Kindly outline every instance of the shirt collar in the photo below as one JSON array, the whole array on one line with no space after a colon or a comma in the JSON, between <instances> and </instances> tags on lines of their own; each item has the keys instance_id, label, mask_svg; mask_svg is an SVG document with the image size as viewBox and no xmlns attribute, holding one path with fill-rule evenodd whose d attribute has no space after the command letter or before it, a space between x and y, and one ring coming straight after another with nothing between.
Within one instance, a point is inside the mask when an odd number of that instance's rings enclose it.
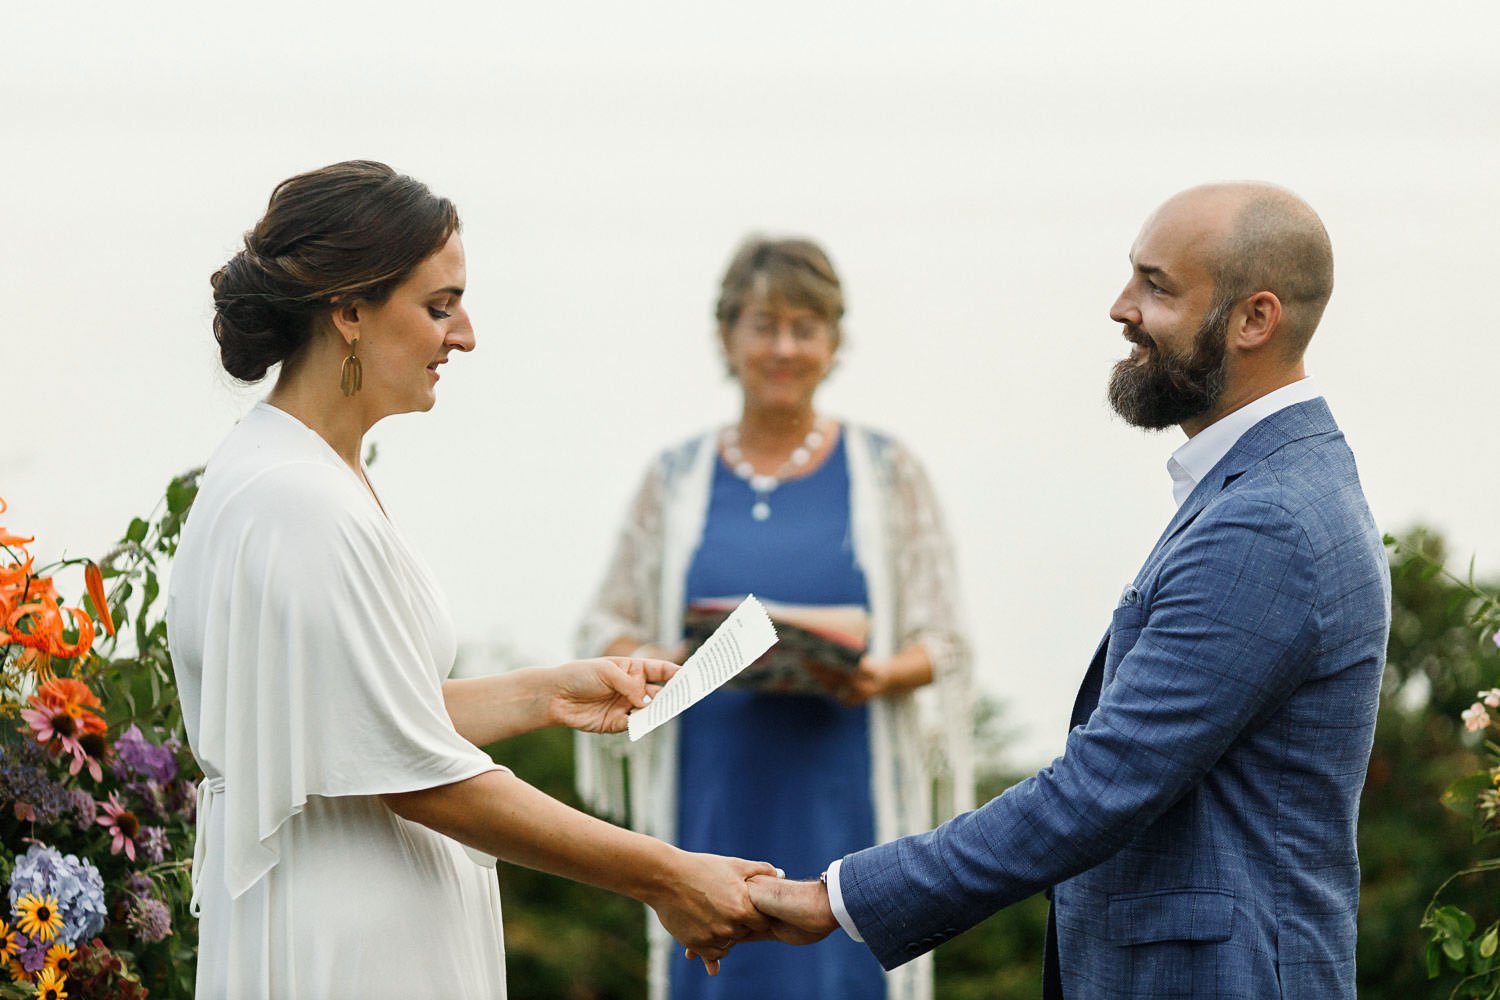
<instances>
[{"instance_id":1,"label":"shirt collar","mask_svg":"<svg viewBox=\"0 0 1500 1000\"><path fill-rule=\"evenodd\" d=\"M1174 501L1180 506L1202 479L1233 447L1244 433L1265 418L1289 406L1314 399L1321 395L1310 376L1284 386L1256 399L1205 428L1177 449L1167 461L1167 468L1172 480Z\"/></svg>"}]
</instances>

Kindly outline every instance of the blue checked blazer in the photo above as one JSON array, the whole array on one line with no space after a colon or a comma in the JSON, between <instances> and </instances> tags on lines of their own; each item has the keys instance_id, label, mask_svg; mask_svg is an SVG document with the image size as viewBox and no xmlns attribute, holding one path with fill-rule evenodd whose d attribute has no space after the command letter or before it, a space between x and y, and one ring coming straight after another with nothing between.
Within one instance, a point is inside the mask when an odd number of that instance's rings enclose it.
<instances>
[{"instance_id":1,"label":"blue checked blazer","mask_svg":"<svg viewBox=\"0 0 1500 1000\"><path fill-rule=\"evenodd\" d=\"M1353 1000L1358 870L1355 835L1358 802L1371 747L1390 616L1389 566L1359 483L1354 459L1322 398L1284 408L1250 428L1185 501L1121 598L1081 686L1064 754L1035 776L935 830L852 854L841 865L844 904L872 951L887 969L910 960L1010 904L1050 887L1056 953L1048 968L1047 995L1106 1000L1158 997Z\"/></svg>"}]
</instances>

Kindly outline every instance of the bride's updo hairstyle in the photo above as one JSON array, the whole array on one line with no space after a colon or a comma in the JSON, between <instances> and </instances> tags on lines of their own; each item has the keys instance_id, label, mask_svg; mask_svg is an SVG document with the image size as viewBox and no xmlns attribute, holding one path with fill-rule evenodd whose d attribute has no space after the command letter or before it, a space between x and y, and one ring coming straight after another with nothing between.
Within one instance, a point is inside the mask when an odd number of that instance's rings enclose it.
<instances>
[{"instance_id":1,"label":"bride's updo hairstyle","mask_svg":"<svg viewBox=\"0 0 1500 1000\"><path fill-rule=\"evenodd\" d=\"M378 305L459 228L458 212L449 200L434 196L424 184L376 161L346 161L289 178L275 187L263 218L245 236L245 247L211 276L215 308L213 327L224 369L243 382L259 382L270 367L293 357L309 340L316 320L331 313L334 302L359 298Z\"/></svg>"}]
</instances>

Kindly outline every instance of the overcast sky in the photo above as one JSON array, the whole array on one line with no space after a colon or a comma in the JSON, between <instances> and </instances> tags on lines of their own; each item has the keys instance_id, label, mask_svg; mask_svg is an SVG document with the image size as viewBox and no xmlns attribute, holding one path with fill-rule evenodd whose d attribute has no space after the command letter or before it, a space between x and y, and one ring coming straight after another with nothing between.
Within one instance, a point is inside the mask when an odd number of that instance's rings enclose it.
<instances>
[{"instance_id":1,"label":"overcast sky","mask_svg":"<svg viewBox=\"0 0 1500 1000\"><path fill-rule=\"evenodd\" d=\"M735 416L739 396L720 372L710 318L716 283L735 244L749 231L807 234L825 244L846 281L848 346L819 408L894 432L926 462L956 536L982 690L1008 703L1016 764L1041 764L1061 750L1072 695L1115 602L1173 511L1164 463L1181 434L1133 431L1111 415L1102 394L1109 369L1127 348L1106 312L1127 275L1127 251L1147 213L1177 190L1208 179L1262 178L1290 186L1321 212L1334 241L1338 286L1307 361L1353 445L1376 519L1390 532L1423 522L1444 530L1458 559L1500 573L1500 468L1493 441L1500 344L1493 319L1500 223L1500 4L1343 4L827 2L501 3L13 4L0 19L0 374L10 417L0 434L0 486L6 527L38 535L39 556L98 554L156 500L170 476L201 462L265 388L237 388L216 368L207 280L261 213L273 185L290 174L352 156L384 160L454 199L462 210L477 351L447 367L434 411L377 426L376 486L449 592L462 637L506 644L539 661L563 659L638 475L658 447Z\"/></svg>"}]
</instances>

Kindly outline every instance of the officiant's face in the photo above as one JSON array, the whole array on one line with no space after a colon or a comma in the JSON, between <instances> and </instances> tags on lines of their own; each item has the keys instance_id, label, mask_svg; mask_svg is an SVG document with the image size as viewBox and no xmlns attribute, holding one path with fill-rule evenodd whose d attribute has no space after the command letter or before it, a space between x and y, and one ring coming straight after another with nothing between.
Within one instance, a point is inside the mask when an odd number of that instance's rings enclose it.
<instances>
[{"instance_id":1,"label":"officiant's face","mask_svg":"<svg viewBox=\"0 0 1500 1000\"><path fill-rule=\"evenodd\" d=\"M1167 203L1148 220L1130 253L1132 276L1109 313L1123 327L1122 334L1132 345L1131 354L1116 365L1109 383L1109 400L1117 412L1130 424L1159 430L1208 413L1222 392L1226 376L1226 338L1232 303L1220 302L1209 265L1222 242L1227 220L1210 205L1206 210L1191 199L1179 198Z\"/></svg>"},{"instance_id":2,"label":"officiant's face","mask_svg":"<svg viewBox=\"0 0 1500 1000\"><path fill-rule=\"evenodd\" d=\"M363 387L354 398L380 411L376 416L431 409L441 368L453 351L471 351L475 344L472 326L461 301L467 277L462 239L455 232L440 250L424 260L403 283L395 288L385 302L375 305L359 303L359 343L357 352L363 363Z\"/></svg>"},{"instance_id":3,"label":"officiant's face","mask_svg":"<svg viewBox=\"0 0 1500 1000\"><path fill-rule=\"evenodd\" d=\"M766 408L793 408L811 405L813 394L832 368L837 341L830 323L812 309L792 305L777 297L747 301L735 324L724 333L724 345L728 362L749 401Z\"/></svg>"}]
</instances>

